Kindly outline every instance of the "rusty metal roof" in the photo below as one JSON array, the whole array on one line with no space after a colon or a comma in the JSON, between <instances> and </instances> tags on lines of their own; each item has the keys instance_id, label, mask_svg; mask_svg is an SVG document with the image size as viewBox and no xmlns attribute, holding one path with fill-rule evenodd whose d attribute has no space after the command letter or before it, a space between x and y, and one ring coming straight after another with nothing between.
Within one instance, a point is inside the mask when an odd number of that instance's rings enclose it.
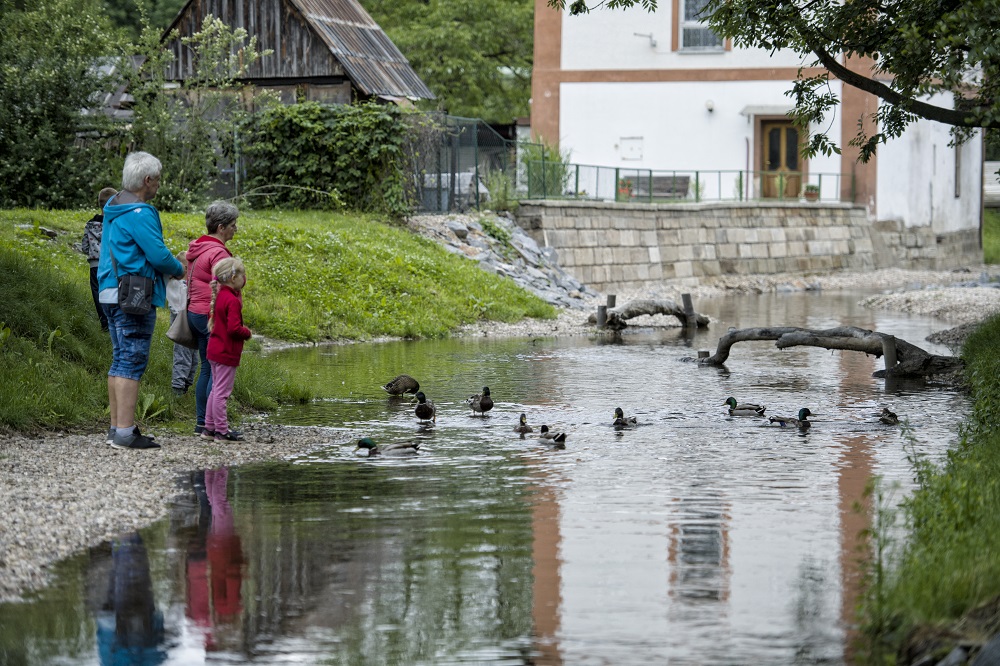
<instances>
[{"instance_id":1,"label":"rusty metal roof","mask_svg":"<svg viewBox=\"0 0 1000 666\"><path fill-rule=\"evenodd\" d=\"M369 95L432 99L434 95L411 67L405 57L364 9L356 0L287 0L298 9L335 56L342 64L350 77L358 88Z\"/></svg>"}]
</instances>

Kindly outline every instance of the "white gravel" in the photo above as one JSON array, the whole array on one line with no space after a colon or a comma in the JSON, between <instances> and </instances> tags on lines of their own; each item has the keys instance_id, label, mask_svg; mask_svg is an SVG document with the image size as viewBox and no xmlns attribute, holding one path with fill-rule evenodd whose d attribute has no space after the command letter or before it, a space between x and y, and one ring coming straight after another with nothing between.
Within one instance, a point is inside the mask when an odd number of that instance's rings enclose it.
<instances>
[{"instance_id":1,"label":"white gravel","mask_svg":"<svg viewBox=\"0 0 1000 666\"><path fill-rule=\"evenodd\" d=\"M20 436L0 437L0 585L0 601L16 600L24 593L46 585L54 562L87 547L164 518L170 501L178 491L177 477L192 470L284 458L326 445L344 444L343 437L320 428L290 428L248 423L245 442L213 445L191 436L153 432L164 449L157 451L137 452L113 450L104 441L103 433L88 435L51 434L37 439ZM958 323L977 321L1000 308L1000 290L970 287L928 289L926 285L947 285L980 275L973 273L888 270L864 273L828 275L730 276L708 280L700 285L666 283L631 293L617 293L618 304L637 298L669 298L679 302L681 293L690 293L696 299L722 293L809 289L830 290L876 288L895 291L865 300L869 307L927 314ZM595 329L584 322L589 312L564 309L555 321L528 320L513 324L483 322L465 327L459 334L469 336L561 336L590 334ZM676 318L663 316L662 325L677 326ZM605 302L603 294L593 305Z\"/></svg>"}]
</instances>

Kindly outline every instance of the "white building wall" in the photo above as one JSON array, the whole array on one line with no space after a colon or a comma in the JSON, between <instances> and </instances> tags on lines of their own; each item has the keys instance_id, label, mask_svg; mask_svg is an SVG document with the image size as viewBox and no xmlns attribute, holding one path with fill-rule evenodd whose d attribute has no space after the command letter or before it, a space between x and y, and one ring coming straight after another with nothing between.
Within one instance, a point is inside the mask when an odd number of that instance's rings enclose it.
<instances>
[{"instance_id":1,"label":"white building wall","mask_svg":"<svg viewBox=\"0 0 1000 666\"><path fill-rule=\"evenodd\" d=\"M877 219L902 221L908 227L931 225L936 233L943 233L978 228L982 191L979 186L983 144L980 132L959 148L947 145L951 142L950 126L926 120L920 120L910 125L904 135L877 149ZM939 95L928 101L939 106L951 106L949 96ZM956 174L961 182L956 198Z\"/></svg>"},{"instance_id":2,"label":"white building wall","mask_svg":"<svg viewBox=\"0 0 1000 666\"><path fill-rule=\"evenodd\" d=\"M796 67L810 65L814 58L804 59L792 52L780 52L772 56L769 51L758 49L735 49L725 52L672 51L672 17L669 3L661 2L657 11L650 13L638 8L626 10L598 10L586 15L570 16L567 11L562 20L562 69L567 70L651 69L673 70L682 69L750 68ZM652 47L650 38L644 35L651 35L656 44Z\"/></svg>"},{"instance_id":3,"label":"white building wall","mask_svg":"<svg viewBox=\"0 0 1000 666\"><path fill-rule=\"evenodd\" d=\"M560 148L570 153L570 161L575 163L661 170L754 170L754 120L740 113L747 107L758 106L791 107L791 102L784 94L791 84L787 81L744 81L736 82L564 83L560 86ZM810 173L840 173L840 157L815 157L809 164ZM633 145L640 136L641 140L641 159L627 159L622 150L622 138L628 138ZM825 129L834 141L840 141L840 122L832 120ZM839 82L832 82L831 87L839 94ZM707 111L709 101L714 111Z\"/></svg>"}]
</instances>

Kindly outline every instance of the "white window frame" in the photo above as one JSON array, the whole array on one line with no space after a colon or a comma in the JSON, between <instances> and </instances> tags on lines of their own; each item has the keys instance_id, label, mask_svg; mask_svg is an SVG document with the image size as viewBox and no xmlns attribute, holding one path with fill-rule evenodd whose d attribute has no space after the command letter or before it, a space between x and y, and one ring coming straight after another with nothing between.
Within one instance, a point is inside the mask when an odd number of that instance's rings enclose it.
<instances>
[{"instance_id":1,"label":"white window frame","mask_svg":"<svg viewBox=\"0 0 1000 666\"><path fill-rule=\"evenodd\" d=\"M706 20L693 17L686 17L686 0L678 0L678 28L679 50L684 52L709 53L716 53L725 51L725 40L714 33L708 25ZM714 36L719 43L712 46L686 46L684 43L685 30L697 30L706 31Z\"/></svg>"}]
</instances>

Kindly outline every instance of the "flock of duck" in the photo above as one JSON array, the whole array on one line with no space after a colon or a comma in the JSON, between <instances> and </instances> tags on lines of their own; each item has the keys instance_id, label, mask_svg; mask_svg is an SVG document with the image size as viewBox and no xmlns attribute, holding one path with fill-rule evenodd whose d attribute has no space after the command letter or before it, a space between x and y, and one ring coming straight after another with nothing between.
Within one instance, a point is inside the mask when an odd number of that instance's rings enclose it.
<instances>
[{"instance_id":1,"label":"flock of duck","mask_svg":"<svg viewBox=\"0 0 1000 666\"><path fill-rule=\"evenodd\" d=\"M409 394L416 400L414 414L420 422L436 422L436 410L434 405L420 389L419 381L403 373L380 387L389 395L399 397ZM419 450L419 442L392 443L380 446L372 438L366 437L359 440L355 451L365 453L369 456L384 455L415 455ZM807 417L815 415L807 408L800 408L796 417L773 415L767 416L767 425L807 429L812 425ZM766 407L755 403L740 403L733 397L728 397L724 403L730 416L748 416L765 418ZM483 387L482 392L471 396L466 401L474 415L478 414L483 416L495 406L488 387ZM540 442L558 448L565 448L567 433L552 431L548 425L541 425L537 436ZM612 426L619 430L638 426L638 419L633 416L626 416L619 406L615 411ZM522 413L513 431L523 437L534 432L534 428L528 424L526 414ZM899 421L897 415L884 407L879 417L880 422L887 425L897 425Z\"/></svg>"},{"instance_id":2,"label":"flock of duck","mask_svg":"<svg viewBox=\"0 0 1000 666\"><path fill-rule=\"evenodd\" d=\"M723 404L728 407L729 416L746 416L765 417L766 407L753 403L740 403L733 397L729 397ZM768 417L768 423L782 427L795 427L806 430L811 424L807 417L815 415L807 408L800 408L797 417L792 417L773 415ZM886 407L882 411L879 416L879 421L886 425L899 425L898 416Z\"/></svg>"}]
</instances>

